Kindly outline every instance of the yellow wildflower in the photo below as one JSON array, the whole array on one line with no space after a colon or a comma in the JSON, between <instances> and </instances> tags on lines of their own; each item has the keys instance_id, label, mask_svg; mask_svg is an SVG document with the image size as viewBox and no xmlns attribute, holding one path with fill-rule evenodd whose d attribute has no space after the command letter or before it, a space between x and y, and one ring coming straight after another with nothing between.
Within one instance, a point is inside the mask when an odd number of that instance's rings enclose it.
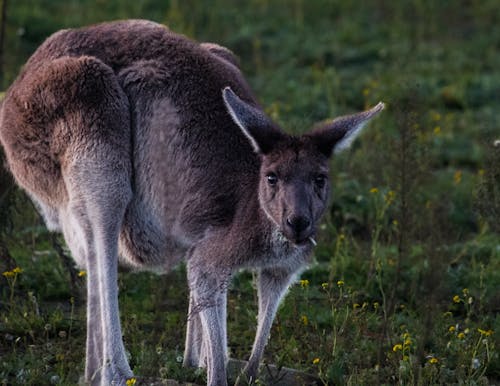
<instances>
[{"instance_id":1,"label":"yellow wildflower","mask_svg":"<svg viewBox=\"0 0 500 386\"><path fill-rule=\"evenodd\" d=\"M451 334L452 333L456 331L456 327L452 325L452 326L449 327L448 330Z\"/></svg>"},{"instance_id":2,"label":"yellow wildflower","mask_svg":"<svg viewBox=\"0 0 500 386\"><path fill-rule=\"evenodd\" d=\"M18 274L23 272L23 271L20 267L16 267L11 271L15 274Z\"/></svg>"},{"instance_id":3,"label":"yellow wildflower","mask_svg":"<svg viewBox=\"0 0 500 386\"><path fill-rule=\"evenodd\" d=\"M78 277L82 277L86 276L86 271L84 270L82 270L78 272Z\"/></svg>"},{"instance_id":4,"label":"yellow wildflower","mask_svg":"<svg viewBox=\"0 0 500 386\"><path fill-rule=\"evenodd\" d=\"M338 280L337 282L337 286L340 287L344 286L344 284L345 284L343 280Z\"/></svg>"},{"instance_id":5,"label":"yellow wildflower","mask_svg":"<svg viewBox=\"0 0 500 386\"><path fill-rule=\"evenodd\" d=\"M439 361L437 358L433 357L429 359L429 363L433 364L437 364Z\"/></svg>"},{"instance_id":6,"label":"yellow wildflower","mask_svg":"<svg viewBox=\"0 0 500 386\"><path fill-rule=\"evenodd\" d=\"M439 136L441 132L441 130L440 126L436 126L433 130L434 134L437 136Z\"/></svg>"},{"instance_id":7,"label":"yellow wildflower","mask_svg":"<svg viewBox=\"0 0 500 386\"><path fill-rule=\"evenodd\" d=\"M393 352L396 352L403 349L403 345L401 344L395 344L392 349Z\"/></svg>"},{"instance_id":8,"label":"yellow wildflower","mask_svg":"<svg viewBox=\"0 0 500 386\"><path fill-rule=\"evenodd\" d=\"M460 303L461 300L459 295L455 295L453 298L453 302L456 303Z\"/></svg>"},{"instance_id":9,"label":"yellow wildflower","mask_svg":"<svg viewBox=\"0 0 500 386\"><path fill-rule=\"evenodd\" d=\"M360 307L360 304L358 303L354 303L353 306L354 310L355 309Z\"/></svg>"},{"instance_id":10,"label":"yellow wildflower","mask_svg":"<svg viewBox=\"0 0 500 386\"><path fill-rule=\"evenodd\" d=\"M320 362L320 358L314 358L312 362L312 363L316 365L317 364Z\"/></svg>"},{"instance_id":11,"label":"yellow wildflower","mask_svg":"<svg viewBox=\"0 0 500 386\"><path fill-rule=\"evenodd\" d=\"M468 292L468 288L463 288L462 291L463 294L466 295L467 295L469 291Z\"/></svg>"},{"instance_id":12,"label":"yellow wildflower","mask_svg":"<svg viewBox=\"0 0 500 386\"><path fill-rule=\"evenodd\" d=\"M457 335L458 339L463 339L465 338L465 334L462 332L461 332Z\"/></svg>"},{"instance_id":13,"label":"yellow wildflower","mask_svg":"<svg viewBox=\"0 0 500 386\"><path fill-rule=\"evenodd\" d=\"M325 290L328 288L328 283L325 282L321 284L321 285L324 291Z\"/></svg>"},{"instance_id":14,"label":"yellow wildflower","mask_svg":"<svg viewBox=\"0 0 500 386\"><path fill-rule=\"evenodd\" d=\"M135 385L137 381L136 378L132 377L132 378L127 379L126 384L126 386L133 386Z\"/></svg>"},{"instance_id":15,"label":"yellow wildflower","mask_svg":"<svg viewBox=\"0 0 500 386\"><path fill-rule=\"evenodd\" d=\"M15 273L12 271L6 271L1 274L5 277L6 277L6 278L15 276Z\"/></svg>"},{"instance_id":16,"label":"yellow wildflower","mask_svg":"<svg viewBox=\"0 0 500 386\"><path fill-rule=\"evenodd\" d=\"M391 190L386 194L385 199L386 203L390 204L394 201L395 195L396 193L392 190Z\"/></svg>"},{"instance_id":17,"label":"yellow wildflower","mask_svg":"<svg viewBox=\"0 0 500 386\"><path fill-rule=\"evenodd\" d=\"M457 170L454 174L454 177L453 177L455 185L461 184L460 183L462 179L462 172L461 170Z\"/></svg>"},{"instance_id":18,"label":"yellow wildflower","mask_svg":"<svg viewBox=\"0 0 500 386\"><path fill-rule=\"evenodd\" d=\"M441 116L439 112L434 112L436 111L432 112L432 119L433 121L437 121L441 120Z\"/></svg>"},{"instance_id":19,"label":"yellow wildflower","mask_svg":"<svg viewBox=\"0 0 500 386\"><path fill-rule=\"evenodd\" d=\"M479 328L477 329L480 334L484 336L491 336L494 332L494 331L490 329L488 330L484 330Z\"/></svg>"},{"instance_id":20,"label":"yellow wildflower","mask_svg":"<svg viewBox=\"0 0 500 386\"><path fill-rule=\"evenodd\" d=\"M373 305L374 309L378 309L379 307L379 302L374 302Z\"/></svg>"},{"instance_id":21,"label":"yellow wildflower","mask_svg":"<svg viewBox=\"0 0 500 386\"><path fill-rule=\"evenodd\" d=\"M370 189L370 193L374 194L377 193L378 193L378 188L374 187Z\"/></svg>"},{"instance_id":22,"label":"yellow wildflower","mask_svg":"<svg viewBox=\"0 0 500 386\"><path fill-rule=\"evenodd\" d=\"M412 340L410 338L406 338L404 342L404 346L407 347L411 345L412 344Z\"/></svg>"},{"instance_id":23,"label":"yellow wildflower","mask_svg":"<svg viewBox=\"0 0 500 386\"><path fill-rule=\"evenodd\" d=\"M308 325L308 317L306 315L302 315L301 318L302 323L306 326Z\"/></svg>"}]
</instances>

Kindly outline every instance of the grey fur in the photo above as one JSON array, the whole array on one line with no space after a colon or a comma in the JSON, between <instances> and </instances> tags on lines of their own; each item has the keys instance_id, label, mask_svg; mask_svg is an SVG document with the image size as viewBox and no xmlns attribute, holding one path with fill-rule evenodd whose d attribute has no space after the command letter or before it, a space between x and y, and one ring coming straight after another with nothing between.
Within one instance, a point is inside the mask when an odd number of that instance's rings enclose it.
<instances>
[{"instance_id":1,"label":"grey fur","mask_svg":"<svg viewBox=\"0 0 500 386\"><path fill-rule=\"evenodd\" d=\"M259 315L257 333L245 376L252 380L256 378L259 364L278 305L293 280L309 263L316 226L326 206L328 195L328 158L334 148L350 142L360 127L384 106L379 105L370 111L342 118L326 124L301 137L288 136L265 116L238 68L238 61L229 49L210 43L196 43L153 22L133 20L101 24L81 29L61 31L48 38L29 60L6 94L0 117L0 136L11 170L19 185L29 193L44 216L51 230L61 230L76 262L88 272L88 312L85 380L94 385L123 384L132 374L127 362L121 336L117 294L117 260L140 269L168 270L185 257L187 263L190 300L184 363L191 366L207 366L209 385L225 385L227 353L226 322L226 298L227 286L234 272L243 267L258 271Z\"/></svg>"}]
</instances>

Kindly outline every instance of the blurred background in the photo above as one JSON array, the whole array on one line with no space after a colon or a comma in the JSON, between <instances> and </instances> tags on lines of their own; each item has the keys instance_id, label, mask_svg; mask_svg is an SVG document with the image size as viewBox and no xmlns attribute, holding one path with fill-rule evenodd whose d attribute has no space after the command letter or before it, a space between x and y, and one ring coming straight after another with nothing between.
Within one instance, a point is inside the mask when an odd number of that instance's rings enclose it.
<instances>
[{"instance_id":1,"label":"blurred background","mask_svg":"<svg viewBox=\"0 0 500 386\"><path fill-rule=\"evenodd\" d=\"M229 48L240 58L243 71L269 115L290 133L301 133L318 121L357 111L384 100L386 108L349 151L332 160L333 191L330 209L323 223L313 265L291 289L278 314L265 355L265 362L299 369L316 376L319 384L492 384L500 382L500 361L498 352L500 329L500 16L497 0L428 1L254 0L249 1L139 0L3 0L0 39L0 87L5 91L32 52L54 31L111 20L142 17L168 25L171 29L196 40L216 42ZM17 189L5 167L0 173L0 384L75 384L83 370L85 330L85 272L75 269L61 237L48 233L27 197ZM122 272L118 281L125 342L135 373L145 376L203 384L203 371L186 371L181 367L187 307L185 271L182 266L166 276ZM234 279L228 304L228 332L231 357L247 359L255 332L256 301L251 273L241 273Z\"/></svg>"}]
</instances>

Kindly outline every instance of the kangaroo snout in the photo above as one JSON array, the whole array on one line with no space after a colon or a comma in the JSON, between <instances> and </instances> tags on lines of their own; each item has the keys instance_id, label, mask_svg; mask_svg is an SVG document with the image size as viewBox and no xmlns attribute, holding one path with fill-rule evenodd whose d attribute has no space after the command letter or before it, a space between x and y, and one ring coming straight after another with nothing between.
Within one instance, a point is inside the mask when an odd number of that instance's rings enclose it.
<instances>
[{"instance_id":1,"label":"kangaroo snout","mask_svg":"<svg viewBox=\"0 0 500 386\"><path fill-rule=\"evenodd\" d=\"M307 216L301 215L292 215L287 217L285 222L286 228L286 232L290 239L298 243L305 241L310 235L311 229L311 220Z\"/></svg>"}]
</instances>

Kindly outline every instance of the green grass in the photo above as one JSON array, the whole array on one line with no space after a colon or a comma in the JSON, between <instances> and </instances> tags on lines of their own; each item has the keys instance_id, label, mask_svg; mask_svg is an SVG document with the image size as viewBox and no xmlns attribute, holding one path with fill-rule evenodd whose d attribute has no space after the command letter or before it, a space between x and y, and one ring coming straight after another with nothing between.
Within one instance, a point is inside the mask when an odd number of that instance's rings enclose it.
<instances>
[{"instance_id":1,"label":"green grass","mask_svg":"<svg viewBox=\"0 0 500 386\"><path fill-rule=\"evenodd\" d=\"M214 41L230 47L240 58L244 72L269 114L289 132L303 132L316 121L365 108L381 100L388 106L350 151L332 160L333 200L323 224L314 264L291 289L278 314L265 355L265 362L297 368L317 375L324 384L370 385L375 384L448 384L483 385L500 383L499 335L500 283L500 147L492 145L500 135L500 54L500 15L495 1L439 2L420 0L393 3L313 0L275 1L257 0L235 3L228 0L199 1L36 1L19 0L9 3L4 78L6 88L15 77L21 65L46 36L59 29L118 18L139 17L156 20L201 41ZM75 384L83 372L85 329L84 276L72 279L51 238L21 193L12 191L6 200L0 188L0 236L15 262L1 262L2 270L13 273L0 276L0 384ZM204 383L204 372L183 370L181 363L187 308L187 288L183 266L165 276L121 272L120 277L120 301L125 343L133 370L140 375ZM247 358L255 331L256 302L251 273L243 273L234 278L228 303L228 330L231 356ZM12 272L16 265L23 269L20 273Z\"/></svg>"}]
</instances>

